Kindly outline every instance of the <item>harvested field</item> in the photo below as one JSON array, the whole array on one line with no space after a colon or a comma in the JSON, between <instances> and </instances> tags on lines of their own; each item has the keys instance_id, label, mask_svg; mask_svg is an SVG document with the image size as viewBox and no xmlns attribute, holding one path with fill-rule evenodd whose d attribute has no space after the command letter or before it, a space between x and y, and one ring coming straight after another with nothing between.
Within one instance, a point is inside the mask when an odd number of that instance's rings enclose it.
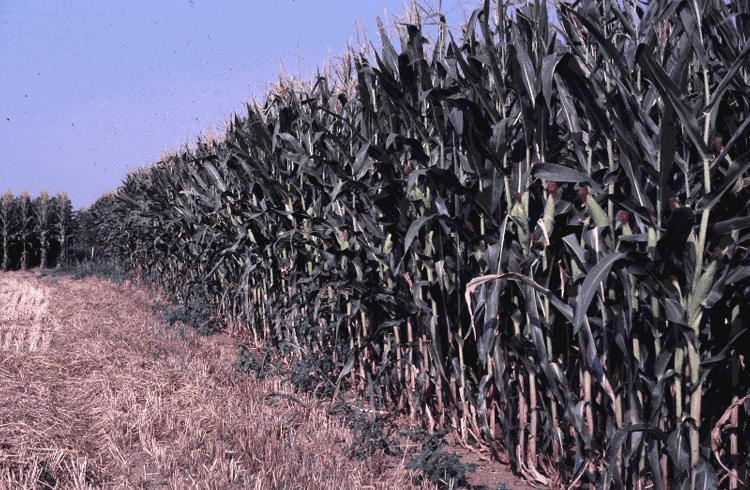
<instances>
[{"instance_id":1,"label":"harvested field","mask_svg":"<svg viewBox=\"0 0 750 490\"><path fill-rule=\"evenodd\" d=\"M0 283L0 349L9 352L42 352L48 349L52 333L57 328L57 324L48 320L49 294L49 287L36 281L29 281L26 274L3 274L3 279Z\"/></svg>"},{"instance_id":2,"label":"harvested field","mask_svg":"<svg viewBox=\"0 0 750 490\"><path fill-rule=\"evenodd\" d=\"M415 473L405 470L406 457L398 460L380 454L366 462L345 458L341 449L353 442L351 431L329 416L310 395L293 393L279 378L262 381L234 378L235 340L224 334L201 338L188 327L167 328L144 306L151 301L147 293L128 284L118 285L95 278L39 277L32 272L0 273L0 458L0 488L56 488L60 489L119 488L208 488L212 489L269 488L341 489L434 488L429 482L414 484ZM499 475L490 470L473 475L494 490L499 482L512 482L514 489L527 489L506 472Z\"/></svg>"},{"instance_id":3,"label":"harvested field","mask_svg":"<svg viewBox=\"0 0 750 490\"><path fill-rule=\"evenodd\" d=\"M76 281L65 278L49 278L43 283L28 273L5 273L0 276L2 347L0 354L0 421L0 487L5 488L372 488L415 488L404 468L389 468L385 456L367 464L343 458L340 447L352 441L348 430L323 416L310 398L290 393L299 403L266 394L284 392L279 379L259 383L252 380L232 381L234 346L229 337L207 338L196 335L188 327L167 332L140 302L148 299L144 292L92 278Z\"/></svg>"}]
</instances>

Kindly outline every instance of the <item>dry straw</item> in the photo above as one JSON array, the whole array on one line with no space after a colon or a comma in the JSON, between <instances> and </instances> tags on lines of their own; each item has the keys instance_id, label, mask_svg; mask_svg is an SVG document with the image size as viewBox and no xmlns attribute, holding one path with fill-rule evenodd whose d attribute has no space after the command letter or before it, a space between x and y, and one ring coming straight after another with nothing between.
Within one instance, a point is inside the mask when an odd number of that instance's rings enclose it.
<instances>
[{"instance_id":1,"label":"dry straw","mask_svg":"<svg viewBox=\"0 0 750 490\"><path fill-rule=\"evenodd\" d=\"M368 462L348 460L340 449L354 441L352 433L320 410L311 396L295 394L276 377L260 382L250 379L234 379L234 341L226 336L208 338L197 335L189 326L165 327L142 305L150 301L146 292L92 278L76 281L61 277L47 284L23 273L0 274L0 318L5 348L0 354L0 489L200 488L413 489L434 487L412 484L412 473L404 469L404 463L377 454ZM23 329L37 329L41 334L22 333Z\"/></svg>"}]
</instances>

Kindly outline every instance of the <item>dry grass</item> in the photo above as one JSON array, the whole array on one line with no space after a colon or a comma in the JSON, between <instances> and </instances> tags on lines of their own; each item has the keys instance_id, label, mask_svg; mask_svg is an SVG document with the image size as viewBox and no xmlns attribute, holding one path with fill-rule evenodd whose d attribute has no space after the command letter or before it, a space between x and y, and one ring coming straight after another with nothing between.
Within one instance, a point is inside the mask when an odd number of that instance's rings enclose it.
<instances>
[{"instance_id":1,"label":"dry grass","mask_svg":"<svg viewBox=\"0 0 750 490\"><path fill-rule=\"evenodd\" d=\"M252 488L355 489L414 488L412 474L383 455L365 463L344 458L340 448L352 442L351 432L326 416L309 396L293 394L276 379L263 382L233 379L234 341L227 336L206 338L198 336L189 328L167 329L142 306L147 294L127 285L118 286L92 277L77 282L64 277L43 282L26 273L0 274L0 425L0 488L16 489L47 488L69 489L108 488L180 489L185 488L229 489ZM287 392L302 403L267 395Z\"/></svg>"},{"instance_id":2,"label":"dry grass","mask_svg":"<svg viewBox=\"0 0 750 490\"><path fill-rule=\"evenodd\" d=\"M48 320L49 288L42 284L26 280L14 275L3 275L4 280L0 281L0 349L13 352L29 351L30 352L45 351L49 346L52 331L55 327L53 323Z\"/></svg>"}]
</instances>

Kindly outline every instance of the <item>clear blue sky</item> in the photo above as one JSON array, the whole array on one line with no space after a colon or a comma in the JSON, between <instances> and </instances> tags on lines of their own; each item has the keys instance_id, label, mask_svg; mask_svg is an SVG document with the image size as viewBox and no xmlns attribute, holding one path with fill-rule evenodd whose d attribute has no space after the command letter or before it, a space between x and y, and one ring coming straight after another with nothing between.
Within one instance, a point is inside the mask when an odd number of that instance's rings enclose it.
<instances>
[{"instance_id":1,"label":"clear blue sky","mask_svg":"<svg viewBox=\"0 0 750 490\"><path fill-rule=\"evenodd\" d=\"M144 0L118 1L0 0L0 193L9 188L17 197L25 188L34 198L43 188L53 195L61 189L68 192L75 209L92 204L99 195L118 187L129 170L153 164L165 150L179 148L207 130L221 128L232 112L244 112L244 102L254 97L261 101L269 83L277 82L282 61L288 75L311 76L330 59L345 54L347 42L356 45L355 21L361 20L370 41L379 49L376 15L389 25L404 12L404 0L276 0L272 1ZM448 13L448 23L457 28L463 17L454 0L443 0L443 11ZM462 1L467 15L476 6L476 0ZM399 49L398 38L392 35L393 44Z\"/></svg>"}]
</instances>

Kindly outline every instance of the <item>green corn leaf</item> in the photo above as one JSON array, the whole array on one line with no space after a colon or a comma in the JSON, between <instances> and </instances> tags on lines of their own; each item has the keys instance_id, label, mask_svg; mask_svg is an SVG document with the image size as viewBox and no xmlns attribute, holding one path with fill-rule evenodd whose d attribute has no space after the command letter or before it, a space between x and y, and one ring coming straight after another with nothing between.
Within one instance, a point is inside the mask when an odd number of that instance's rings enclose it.
<instances>
[{"instance_id":1,"label":"green corn leaf","mask_svg":"<svg viewBox=\"0 0 750 490\"><path fill-rule=\"evenodd\" d=\"M714 281L718 268L718 261L713 260L696 283L696 290L690 295L688 303L688 310L689 318L697 318L700 307L703 302L708 296L714 285ZM691 325L691 327L695 327L695 325Z\"/></svg>"},{"instance_id":2,"label":"green corn leaf","mask_svg":"<svg viewBox=\"0 0 750 490\"><path fill-rule=\"evenodd\" d=\"M203 164L209 171L217 184L217 186L221 192L226 192L227 188L226 184L219 173L217 169L208 161L204 161Z\"/></svg>"},{"instance_id":3,"label":"green corn leaf","mask_svg":"<svg viewBox=\"0 0 750 490\"><path fill-rule=\"evenodd\" d=\"M599 204L594 198L591 194L586 194L586 200L587 206L597 227L605 227L609 226L609 221L606 214Z\"/></svg>"},{"instance_id":4,"label":"green corn leaf","mask_svg":"<svg viewBox=\"0 0 750 490\"><path fill-rule=\"evenodd\" d=\"M434 215L424 216L418 218L412 222L406 234L404 241L404 254L406 255L412 243L421 229L423 228L425 224L433 219Z\"/></svg>"},{"instance_id":5,"label":"green corn leaf","mask_svg":"<svg viewBox=\"0 0 750 490\"><path fill-rule=\"evenodd\" d=\"M573 321L573 331L575 335L583 324L588 308L596 293L601 282L605 280L615 262L628 256L624 253L610 253L600 261L587 273L576 299L576 306L575 315Z\"/></svg>"},{"instance_id":6,"label":"green corn leaf","mask_svg":"<svg viewBox=\"0 0 750 490\"><path fill-rule=\"evenodd\" d=\"M387 67L390 72L390 75L394 75L398 73L398 55L391 42L379 16L376 17L378 31L381 39L383 56Z\"/></svg>"},{"instance_id":7,"label":"green corn leaf","mask_svg":"<svg viewBox=\"0 0 750 490\"><path fill-rule=\"evenodd\" d=\"M691 110L685 105L681 92L675 83L663 69L655 63L646 49L645 45L641 44L637 49L636 60L646 76L652 81L662 97L669 99L677 113L683 125L683 129L689 137L692 143L699 152L703 160L710 159L708 155L708 149L700 134L697 121Z\"/></svg>"},{"instance_id":8,"label":"green corn leaf","mask_svg":"<svg viewBox=\"0 0 750 490\"><path fill-rule=\"evenodd\" d=\"M354 349L347 360L346 364L343 367L338 377L335 387L334 394L332 399L335 403L340 388L340 384L342 380L346 375L350 373L358 356L358 349Z\"/></svg>"},{"instance_id":9,"label":"green corn leaf","mask_svg":"<svg viewBox=\"0 0 750 490\"><path fill-rule=\"evenodd\" d=\"M604 189L595 181L589 176L581 172L559 164L539 162L534 164L531 171L533 176L540 179L559 182L585 183L591 186L598 194L604 194Z\"/></svg>"},{"instance_id":10,"label":"green corn leaf","mask_svg":"<svg viewBox=\"0 0 750 490\"><path fill-rule=\"evenodd\" d=\"M741 158L734 162L732 164L723 177L720 185L708 195L706 195L697 203L696 208L701 211L704 210L711 210L717 204L727 191L731 189L736 185L737 179L741 177L750 167L750 151L744 153ZM747 118L740 129L744 132L750 128L750 118ZM734 138L730 143L734 143L738 138ZM727 151L728 144L722 152ZM734 135L737 137L740 135Z\"/></svg>"},{"instance_id":11,"label":"green corn leaf","mask_svg":"<svg viewBox=\"0 0 750 490\"><path fill-rule=\"evenodd\" d=\"M711 96L711 100L707 105L705 109L707 111L711 111L713 120L718 111L718 106L730 84L734 79L740 69L747 66L747 59L750 55L750 40L749 38L741 51L733 62L732 66L727 71L718 87L712 90Z\"/></svg>"}]
</instances>

